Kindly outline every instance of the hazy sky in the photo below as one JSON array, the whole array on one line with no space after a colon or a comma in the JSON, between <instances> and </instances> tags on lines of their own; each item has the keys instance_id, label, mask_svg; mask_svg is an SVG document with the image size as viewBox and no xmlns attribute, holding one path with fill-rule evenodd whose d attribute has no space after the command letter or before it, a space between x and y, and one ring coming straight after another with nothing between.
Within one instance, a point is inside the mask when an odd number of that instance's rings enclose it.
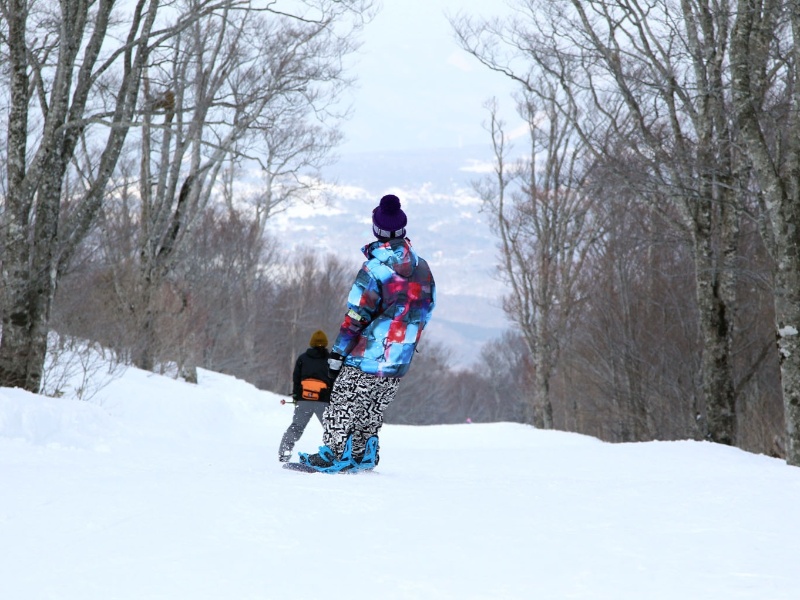
<instances>
[{"instance_id":1,"label":"hazy sky","mask_svg":"<svg viewBox=\"0 0 800 600\"><path fill-rule=\"evenodd\" d=\"M452 14L462 10L468 14L488 16L508 11L502 0L382 0L382 9L362 34L364 42L356 59L354 73L358 79L357 87L349 93L355 115L342 127L347 139L339 151L344 153L452 147L489 142L488 133L482 128L488 114L483 106L488 97L497 96L503 113L513 116L512 84L507 78L491 71L458 47L444 12Z\"/></svg>"}]
</instances>

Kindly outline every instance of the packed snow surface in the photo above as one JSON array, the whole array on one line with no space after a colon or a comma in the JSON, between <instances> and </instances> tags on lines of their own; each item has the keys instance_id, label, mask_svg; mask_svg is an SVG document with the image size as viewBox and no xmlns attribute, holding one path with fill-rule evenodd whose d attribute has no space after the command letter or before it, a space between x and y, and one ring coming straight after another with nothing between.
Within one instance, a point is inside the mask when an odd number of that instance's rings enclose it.
<instances>
[{"instance_id":1,"label":"packed snow surface","mask_svg":"<svg viewBox=\"0 0 800 600\"><path fill-rule=\"evenodd\" d=\"M130 368L88 402L41 397L16 389L0 388L0 597L10 600L395 599L724 599L793 600L800 597L800 470L778 460L715 444L686 441L610 445L588 437L507 423L417 427L385 425L381 435L381 462L375 471L352 475L308 474L283 470L277 460L278 441L291 420L291 407L279 405L281 397L227 376L201 370L198 386ZM321 442L321 426L313 420L295 450L314 451Z\"/></svg>"}]
</instances>

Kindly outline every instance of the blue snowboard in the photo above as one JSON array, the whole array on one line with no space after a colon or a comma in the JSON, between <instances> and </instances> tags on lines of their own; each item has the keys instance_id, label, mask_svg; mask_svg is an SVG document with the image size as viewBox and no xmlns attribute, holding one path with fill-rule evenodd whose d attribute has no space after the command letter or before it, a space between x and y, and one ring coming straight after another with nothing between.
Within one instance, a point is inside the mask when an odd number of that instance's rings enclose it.
<instances>
[{"instance_id":1,"label":"blue snowboard","mask_svg":"<svg viewBox=\"0 0 800 600\"><path fill-rule=\"evenodd\" d=\"M301 472L310 473L342 474L355 474L368 471L372 471L372 469L350 469L341 471L331 472L320 471L308 465L297 462L287 462L282 465L284 469Z\"/></svg>"}]
</instances>

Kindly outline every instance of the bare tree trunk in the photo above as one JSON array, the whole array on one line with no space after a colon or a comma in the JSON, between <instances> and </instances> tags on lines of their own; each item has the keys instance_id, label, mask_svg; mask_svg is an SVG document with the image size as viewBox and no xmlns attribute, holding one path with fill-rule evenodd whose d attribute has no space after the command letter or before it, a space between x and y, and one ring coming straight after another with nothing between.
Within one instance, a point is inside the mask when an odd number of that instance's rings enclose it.
<instances>
[{"instance_id":1,"label":"bare tree trunk","mask_svg":"<svg viewBox=\"0 0 800 600\"><path fill-rule=\"evenodd\" d=\"M732 349L733 316L730 312L733 305L731 294L735 291L729 282L730 274L721 272L721 267L715 264L713 257L714 252L710 247L711 241L706 235L697 235L695 239L695 270L697 282L697 301L699 313L699 329L703 344L702 363L702 395L704 399L706 425L702 428L705 436L712 441L735 446L737 428L735 399L731 359Z\"/></svg>"},{"instance_id":2,"label":"bare tree trunk","mask_svg":"<svg viewBox=\"0 0 800 600\"><path fill-rule=\"evenodd\" d=\"M551 363L554 357L552 350L545 346L545 338L539 338L531 357L535 367L534 390L533 394L534 402L534 418L533 423L535 427L543 429L554 429L553 407L550 392L550 382L552 375Z\"/></svg>"},{"instance_id":3,"label":"bare tree trunk","mask_svg":"<svg viewBox=\"0 0 800 600\"><path fill-rule=\"evenodd\" d=\"M87 126L86 112L98 75L96 68L107 69L113 60L102 56L103 45L110 27L113 0L102 0L96 3L61 3L61 15L46 21L58 24L51 33L57 41L55 62L49 64L32 59L36 56L49 60L48 51L28 46L28 27L39 18L37 4L16 0L0 3L0 13L8 23L8 37L1 41L8 49L11 75L8 138L9 160L7 196L1 224L7 233L3 265L6 294L2 317L3 329L0 344L0 385L20 386L32 391L39 391L46 350L46 341L50 311L59 273L93 221L131 121L142 65L149 51L147 41L156 16L157 2L140 2L131 15L127 46L114 57L121 59L122 69L112 114L104 116L116 124L109 132L98 166L85 187L80 205L69 221L60 226L63 186L68 169ZM29 153L28 146L30 114L43 121L37 148ZM38 112L31 105L33 98L39 101ZM47 31L42 36L50 42Z\"/></svg>"},{"instance_id":4,"label":"bare tree trunk","mask_svg":"<svg viewBox=\"0 0 800 600\"><path fill-rule=\"evenodd\" d=\"M786 434L785 453L788 464L800 466L800 320L800 198L800 54L800 1L769 0L759 4L746 0L739 0L731 47L732 80L736 117L762 193L768 225L766 241L775 262L774 289L776 341L780 355L781 379L785 416ZM777 89L791 90L791 96L784 99L789 111L775 124L766 108L770 96ZM776 45L787 38L791 39L791 47L778 50ZM781 36L776 29L788 19L789 24ZM773 70L776 74L776 80L766 79Z\"/></svg>"}]
</instances>

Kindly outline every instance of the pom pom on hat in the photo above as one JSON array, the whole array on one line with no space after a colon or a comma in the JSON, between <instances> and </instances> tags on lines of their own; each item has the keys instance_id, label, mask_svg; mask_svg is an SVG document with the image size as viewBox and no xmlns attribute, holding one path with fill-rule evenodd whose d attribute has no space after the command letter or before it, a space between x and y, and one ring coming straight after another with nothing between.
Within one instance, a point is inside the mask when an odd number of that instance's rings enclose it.
<instances>
[{"instance_id":1,"label":"pom pom on hat","mask_svg":"<svg viewBox=\"0 0 800 600\"><path fill-rule=\"evenodd\" d=\"M312 335L310 339L309 346L312 347L327 347L328 341L326 334L320 330L316 330Z\"/></svg>"},{"instance_id":2,"label":"pom pom on hat","mask_svg":"<svg viewBox=\"0 0 800 600\"><path fill-rule=\"evenodd\" d=\"M402 211L400 199L395 195L390 194L382 197L379 204L373 211L373 231L377 238L397 238L405 236L405 227L407 223L407 215Z\"/></svg>"}]
</instances>

